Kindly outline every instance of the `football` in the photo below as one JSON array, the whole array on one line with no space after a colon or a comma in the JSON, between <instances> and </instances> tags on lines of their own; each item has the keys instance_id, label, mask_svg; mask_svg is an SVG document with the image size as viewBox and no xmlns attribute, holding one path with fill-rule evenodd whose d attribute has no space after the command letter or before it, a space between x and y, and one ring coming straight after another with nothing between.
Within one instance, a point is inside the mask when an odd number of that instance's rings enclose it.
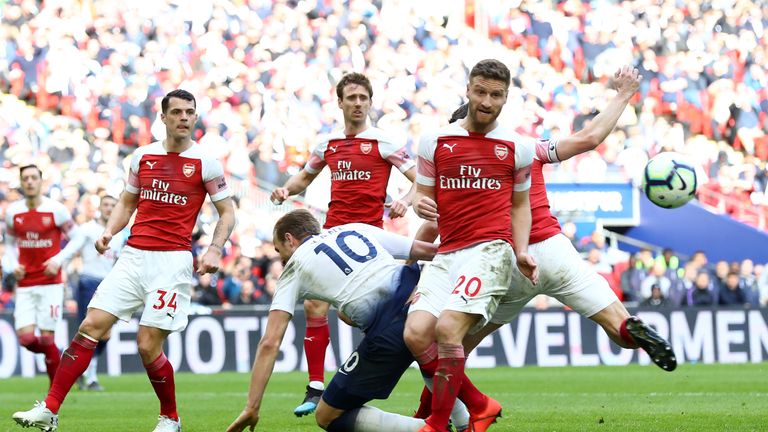
<instances>
[{"instance_id":1,"label":"football","mask_svg":"<svg viewBox=\"0 0 768 432\"><path fill-rule=\"evenodd\" d=\"M695 167L686 156L673 152L663 152L650 159L645 168L642 183L643 191L650 201L663 208L677 208L689 202L695 195L697 187L697 179Z\"/></svg>"}]
</instances>

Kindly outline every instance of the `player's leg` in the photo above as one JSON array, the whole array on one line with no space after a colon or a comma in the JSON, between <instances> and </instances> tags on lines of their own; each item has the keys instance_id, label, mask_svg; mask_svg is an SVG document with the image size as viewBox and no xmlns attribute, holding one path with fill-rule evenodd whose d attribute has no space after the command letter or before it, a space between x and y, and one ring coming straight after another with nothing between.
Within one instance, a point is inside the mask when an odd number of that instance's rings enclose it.
<instances>
[{"instance_id":1,"label":"player's leg","mask_svg":"<svg viewBox=\"0 0 768 432\"><path fill-rule=\"evenodd\" d=\"M98 358L103 351L109 338L109 331L107 334L100 339L95 350L95 354L92 358L88 367L84 373L78 380L78 384L81 390L103 391L103 388L98 381L97 374ZM78 282L76 299L78 308L78 321L82 323L85 318L89 304L101 280L83 275L82 274Z\"/></svg>"},{"instance_id":2,"label":"player's leg","mask_svg":"<svg viewBox=\"0 0 768 432\"><path fill-rule=\"evenodd\" d=\"M304 399L300 405L294 409L294 414L300 417L312 413L316 408L324 387L324 374L325 354L330 341L330 335L327 316L330 305L325 302L314 300L305 300L304 305L306 321L306 331L304 339L304 348L307 361L309 380Z\"/></svg>"},{"instance_id":3,"label":"player's leg","mask_svg":"<svg viewBox=\"0 0 768 432\"><path fill-rule=\"evenodd\" d=\"M424 420L387 412L371 406L364 406L347 410L332 407L322 398L315 413L318 426L330 432L379 432L385 430L391 432L412 432L424 426Z\"/></svg>"},{"instance_id":4,"label":"player's leg","mask_svg":"<svg viewBox=\"0 0 768 432\"><path fill-rule=\"evenodd\" d=\"M44 354L47 373L51 383L59 364L61 354L54 341L54 332L61 318L61 313L63 302L63 284L54 284L17 289L17 308L14 312L17 334L20 344L32 352ZM35 335L35 328L40 329L40 336Z\"/></svg>"},{"instance_id":5,"label":"player's leg","mask_svg":"<svg viewBox=\"0 0 768 432\"><path fill-rule=\"evenodd\" d=\"M673 371L677 365L675 356L670 344L651 327L635 316L630 316L623 304L617 300L597 313L589 317L603 328L611 339L621 347L629 349L641 348L646 351L654 363L666 371Z\"/></svg>"},{"instance_id":6,"label":"player's leg","mask_svg":"<svg viewBox=\"0 0 768 432\"><path fill-rule=\"evenodd\" d=\"M163 352L163 344L170 332L163 329L141 325L137 337L138 351L150 382L160 403L160 416L171 420L176 425L169 425L169 430L180 430L175 394L174 368Z\"/></svg>"}]
</instances>

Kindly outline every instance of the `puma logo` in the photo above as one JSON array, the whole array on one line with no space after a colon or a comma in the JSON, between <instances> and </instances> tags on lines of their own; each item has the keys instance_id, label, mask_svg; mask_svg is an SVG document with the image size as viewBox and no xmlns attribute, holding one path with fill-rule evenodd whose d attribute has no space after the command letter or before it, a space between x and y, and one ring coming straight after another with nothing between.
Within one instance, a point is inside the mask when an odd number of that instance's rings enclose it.
<instances>
[{"instance_id":1,"label":"puma logo","mask_svg":"<svg viewBox=\"0 0 768 432\"><path fill-rule=\"evenodd\" d=\"M149 166L150 169L153 169L157 162L158 161L145 161L146 165Z\"/></svg>"},{"instance_id":2,"label":"puma logo","mask_svg":"<svg viewBox=\"0 0 768 432\"><path fill-rule=\"evenodd\" d=\"M435 372L435 377L439 377L443 378L447 381L450 381L450 378L454 375L449 373L448 374L438 371Z\"/></svg>"},{"instance_id":3,"label":"puma logo","mask_svg":"<svg viewBox=\"0 0 768 432\"><path fill-rule=\"evenodd\" d=\"M69 352L69 350L65 350L63 353L63 355L68 357L73 361L75 361L78 357L78 355L74 355Z\"/></svg>"},{"instance_id":4,"label":"puma logo","mask_svg":"<svg viewBox=\"0 0 768 432\"><path fill-rule=\"evenodd\" d=\"M453 152L453 148L458 144L456 143L451 144L443 143L443 148L445 148L449 149L452 154Z\"/></svg>"},{"instance_id":5,"label":"puma logo","mask_svg":"<svg viewBox=\"0 0 768 432\"><path fill-rule=\"evenodd\" d=\"M23 224L24 219L25 218L18 216L15 218L15 222L19 224Z\"/></svg>"},{"instance_id":6,"label":"puma logo","mask_svg":"<svg viewBox=\"0 0 768 432\"><path fill-rule=\"evenodd\" d=\"M337 147L339 146L329 146L328 148L333 152L335 153L337 151Z\"/></svg>"},{"instance_id":7,"label":"puma logo","mask_svg":"<svg viewBox=\"0 0 768 432\"><path fill-rule=\"evenodd\" d=\"M164 376L161 380L156 380L150 379L148 380L152 383L164 384L166 382L166 378Z\"/></svg>"},{"instance_id":8,"label":"puma logo","mask_svg":"<svg viewBox=\"0 0 768 432\"><path fill-rule=\"evenodd\" d=\"M465 301L465 304L468 304L468 299L462 295L460 295L460 298Z\"/></svg>"},{"instance_id":9,"label":"puma logo","mask_svg":"<svg viewBox=\"0 0 768 432\"><path fill-rule=\"evenodd\" d=\"M304 337L305 342L306 341L313 342L315 337L314 336L312 337Z\"/></svg>"}]
</instances>

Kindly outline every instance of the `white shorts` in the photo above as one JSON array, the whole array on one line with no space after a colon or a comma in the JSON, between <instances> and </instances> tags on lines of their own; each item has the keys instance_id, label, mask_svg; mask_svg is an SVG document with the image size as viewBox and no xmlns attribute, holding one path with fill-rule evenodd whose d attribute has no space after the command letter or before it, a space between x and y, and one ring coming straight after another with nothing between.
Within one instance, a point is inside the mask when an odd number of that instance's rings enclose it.
<instances>
[{"instance_id":1,"label":"white shorts","mask_svg":"<svg viewBox=\"0 0 768 432\"><path fill-rule=\"evenodd\" d=\"M507 324L517 317L523 307L535 296L541 294L553 297L586 317L590 317L619 299L606 280L592 269L583 259L564 235L559 234L541 242L529 246L529 252L535 259L539 268L539 282L535 287L513 264L512 283L507 294L502 299L491 322L498 324Z\"/></svg>"},{"instance_id":2,"label":"white shorts","mask_svg":"<svg viewBox=\"0 0 768 432\"><path fill-rule=\"evenodd\" d=\"M15 329L17 330L34 324L39 330L55 331L58 323L61 319L63 310L64 284L50 284L48 285L42 285L26 287L17 287L15 293L15 304L14 313Z\"/></svg>"},{"instance_id":3,"label":"white shorts","mask_svg":"<svg viewBox=\"0 0 768 432\"><path fill-rule=\"evenodd\" d=\"M98 287L88 307L103 310L117 316L120 320L128 321L133 313L143 307L140 325L172 331L180 331L186 328L193 281L193 259L190 251L148 251L126 246L121 252L116 264Z\"/></svg>"},{"instance_id":4,"label":"white shorts","mask_svg":"<svg viewBox=\"0 0 768 432\"><path fill-rule=\"evenodd\" d=\"M509 243L499 240L478 244L462 250L437 255L422 273L417 289L417 295L409 311L426 311L437 317L444 309L471 314L481 315L481 319L470 332L471 333L484 326L494 314L501 298L507 293L512 274L511 267L515 265L514 253Z\"/></svg>"}]
</instances>

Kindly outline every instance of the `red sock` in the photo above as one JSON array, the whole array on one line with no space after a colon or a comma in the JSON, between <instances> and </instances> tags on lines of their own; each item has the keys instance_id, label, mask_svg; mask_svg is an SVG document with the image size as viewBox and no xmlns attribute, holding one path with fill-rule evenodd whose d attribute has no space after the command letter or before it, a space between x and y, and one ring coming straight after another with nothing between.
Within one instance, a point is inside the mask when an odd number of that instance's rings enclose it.
<instances>
[{"instance_id":1,"label":"red sock","mask_svg":"<svg viewBox=\"0 0 768 432\"><path fill-rule=\"evenodd\" d=\"M97 342L90 339L79 333L73 339L70 345L64 352L61 358L60 364L55 374L53 382L45 401L47 408L56 414L75 381L87 368L92 358Z\"/></svg>"},{"instance_id":2,"label":"red sock","mask_svg":"<svg viewBox=\"0 0 768 432\"><path fill-rule=\"evenodd\" d=\"M422 393L420 397L420 404L415 413L413 417L416 418L425 419L431 414L431 410L432 394L426 385L423 387Z\"/></svg>"},{"instance_id":3,"label":"red sock","mask_svg":"<svg viewBox=\"0 0 768 432\"><path fill-rule=\"evenodd\" d=\"M151 383L160 402L160 414L178 422L175 392L174 369L163 352L154 361L149 364L144 364L147 374Z\"/></svg>"},{"instance_id":4,"label":"red sock","mask_svg":"<svg viewBox=\"0 0 768 432\"><path fill-rule=\"evenodd\" d=\"M470 412L479 412L486 408L487 401L487 397L476 388L466 374L463 374L462 384L460 388L457 396L467 407Z\"/></svg>"},{"instance_id":5,"label":"red sock","mask_svg":"<svg viewBox=\"0 0 768 432\"><path fill-rule=\"evenodd\" d=\"M58 348L55 344L53 335L44 335L39 337L39 345L45 356L46 369L51 383L53 382L55 374L60 364L61 354Z\"/></svg>"},{"instance_id":6,"label":"red sock","mask_svg":"<svg viewBox=\"0 0 768 432\"><path fill-rule=\"evenodd\" d=\"M441 430L447 429L450 416L463 381L465 360L463 346L460 344L446 344L440 343L438 346L438 364L435 372L433 384L432 413L427 420L431 427Z\"/></svg>"},{"instance_id":7,"label":"red sock","mask_svg":"<svg viewBox=\"0 0 768 432\"><path fill-rule=\"evenodd\" d=\"M620 324L620 337L629 347L634 349L638 348L638 346L634 339L628 331L626 327L627 323L626 319Z\"/></svg>"},{"instance_id":8,"label":"red sock","mask_svg":"<svg viewBox=\"0 0 768 432\"><path fill-rule=\"evenodd\" d=\"M306 332L304 340L304 347L307 360L309 376L309 381L315 381L324 382L324 369L325 353L330 341L329 333L329 329L327 317L317 317L319 318L308 317L306 325Z\"/></svg>"}]
</instances>

